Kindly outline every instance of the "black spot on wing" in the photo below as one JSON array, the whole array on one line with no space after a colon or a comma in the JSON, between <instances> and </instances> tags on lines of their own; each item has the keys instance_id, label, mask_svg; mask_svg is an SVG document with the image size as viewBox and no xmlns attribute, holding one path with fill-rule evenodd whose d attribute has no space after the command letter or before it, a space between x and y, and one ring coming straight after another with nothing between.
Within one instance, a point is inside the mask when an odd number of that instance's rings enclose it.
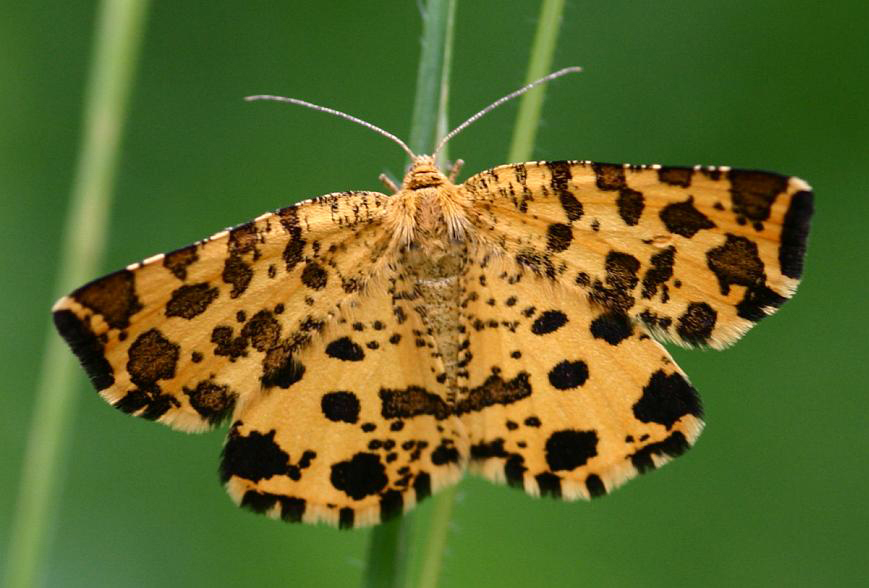
<instances>
[{"instance_id":1,"label":"black spot on wing","mask_svg":"<svg viewBox=\"0 0 869 588\"><path fill-rule=\"evenodd\" d=\"M707 343L715 326L717 318L717 312L708 304L704 302L692 302L688 306L684 314L679 317L676 330L680 337L687 343L695 345L701 345Z\"/></svg>"},{"instance_id":2,"label":"black spot on wing","mask_svg":"<svg viewBox=\"0 0 869 588\"><path fill-rule=\"evenodd\" d=\"M327 282L328 274L316 261L309 261L305 266L302 272L301 277L303 284L312 289L318 290L324 288Z\"/></svg>"},{"instance_id":3,"label":"black spot on wing","mask_svg":"<svg viewBox=\"0 0 869 588\"><path fill-rule=\"evenodd\" d=\"M475 412L496 404L508 405L531 395L532 391L528 373L523 371L510 380L506 380L496 373L491 374L482 384L470 389L465 397L455 404L455 414L460 415L466 413Z\"/></svg>"},{"instance_id":4,"label":"black spot on wing","mask_svg":"<svg viewBox=\"0 0 869 588\"><path fill-rule=\"evenodd\" d=\"M149 388L162 379L169 379L174 378L180 350L179 346L165 338L159 330L151 329L138 336L128 350L127 370L133 383L142 388Z\"/></svg>"},{"instance_id":5,"label":"black spot on wing","mask_svg":"<svg viewBox=\"0 0 869 588\"><path fill-rule=\"evenodd\" d=\"M768 313L781 306L787 299L769 288L765 285L757 285L747 289L742 300L737 305L737 315L748 320L756 322L768 316Z\"/></svg>"},{"instance_id":6,"label":"black spot on wing","mask_svg":"<svg viewBox=\"0 0 869 588\"><path fill-rule=\"evenodd\" d=\"M263 360L263 371L261 377L262 386L267 389L275 386L286 389L302 379L305 373L305 365L295 359L291 351L285 346L280 345L268 350Z\"/></svg>"},{"instance_id":7,"label":"black spot on wing","mask_svg":"<svg viewBox=\"0 0 869 588\"><path fill-rule=\"evenodd\" d=\"M674 246L670 246L664 250L651 256L650 261L650 266L643 278L642 289L642 297L646 299L651 299L657 292L659 286L667 282L673 275L673 268L676 250Z\"/></svg>"},{"instance_id":8,"label":"black spot on wing","mask_svg":"<svg viewBox=\"0 0 869 588\"><path fill-rule=\"evenodd\" d=\"M282 254L286 265L287 272L292 271L298 263L302 261L304 247L306 243L301 237L302 233L298 217L298 209L294 206L279 210L276 214L280 220L281 225L287 232L290 238Z\"/></svg>"},{"instance_id":9,"label":"black spot on wing","mask_svg":"<svg viewBox=\"0 0 869 588\"><path fill-rule=\"evenodd\" d=\"M672 324L672 320L669 316L659 315L647 309L640 313L637 317L652 329L657 329L661 331L667 331Z\"/></svg>"},{"instance_id":10,"label":"black spot on wing","mask_svg":"<svg viewBox=\"0 0 869 588\"><path fill-rule=\"evenodd\" d=\"M554 252L560 252L568 249L573 238L572 230L570 225L561 223L552 223L547 229L547 250Z\"/></svg>"},{"instance_id":11,"label":"black spot on wing","mask_svg":"<svg viewBox=\"0 0 869 588\"><path fill-rule=\"evenodd\" d=\"M527 470L524 464L524 457L516 453L511 453L508 457L504 465L504 472L505 478L509 486L522 489L524 486L524 475Z\"/></svg>"},{"instance_id":12,"label":"black spot on wing","mask_svg":"<svg viewBox=\"0 0 869 588\"><path fill-rule=\"evenodd\" d=\"M166 254L163 259L163 265L177 278L182 281L186 279L187 273L187 267L198 260L197 245L191 245Z\"/></svg>"},{"instance_id":13,"label":"black spot on wing","mask_svg":"<svg viewBox=\"0 0 869 588\"><path fill-rule=\"evenodd\" d=\"M521 454L509 452L504 448L504 438L497 438L497 439L482 442L472 445L470 449L471 457L475 460L486 460L494 458L504 458L504 475L508 484L513 487L524 488L524 474L527 469L524 464L524 458Z\"/></svg>"},{"instance_id":14,"label":"black spot on wing","mask_svg":"<svg viewBox=\"0 0 869 588\"><path fill-rule=\"evenodd\" d=\"M788 178L777 174L757 171L731 170L727 173L731 184L732 211L740 218L755 222L762 222L769 218L771 208L777 197L787 189Z\"/></svg>"},{"instance_id":15,"label":"black spot on wing","mask_svg":"<svg viewBox=\"0 0 869 588\"><path fill-rule=\"evenodd\" d=\"M281 505L281 518L286 522L302 522L302 518L304 514L306 506L306 502L303 498L280 496L279 495L278 500Z\"/></svg>"},{"instance_id":16,"label":"black spot on wing","mask_svg":"<svg viewBox=\"0 0 869 588\"><path fill-rule=\"evenodd\" d=\"M698 232L703 229L710 229L717 226L693 205L693 197L689 197L685 202L672 203L663 208L659 214L660 218L670 232L687 238L691 238Z\"/></svg>"},{"instance_id":17,"label":"black spot on wing","mask_svg":"<svg viewBox=\"0 0 869 588\"><path fill-rule=\"evenodd\" d=\"M382 416L387 419L400 418L408 418L423 415L431 415L440 420L450 415L450 409L444 400L437 395L421 387L412 385L404 389L381 389L379 393L382 402L381 409Z\"/></svg>"},{"instance_id":18,"label":"black spot on wing","mask_svg":"<svg viewBox=\"0 0 869 588\"><path fill-rule=\"evenodd\" d=\"M618 311L611 311L597 317L591 322L590 331L594 338L598 339L602 339L611 345L617 345L632 334L633 328L631 321L626 313Z\"/></svg>"},{"instance_id":19,"label":"black spot on wing","mask_svg":"<svg viewBox=\"0 0 869 588\"><path fill-rule=\"evenodd\" d=\"M699 171L700 173L711 180L715 181L719 181L721 177L721 172L720 168L712 167L702 167Z\"/></svg>"},{"instance_id":20,"label":"black spot on wing","mask_svg":"<svg viewBox=\"0 0 869 588\"><path fill-rule=\"evenodd\" d=\"M616 205L620 216L625 223L630 226L637 225L644 209L644 197L642 193L627 186L624 165L601 163L593 163L592 167L596 175L596 185L599 189L607 191L618 191L619 194L616 199Z\"/></svg>"},{"instance_id":21,"label":"black spot on wing","mask_svg":"<svg viewBox=\"0 0 869 588\"><path fill-rule=\"evenodd\" d=\"M245 292L251 281L253 276L253 271L249 265L237 254L231 254L226 258L221 276L224 282L232 286L230 293L230 298L236 298Z\"/></svg>"},{"instance_id":22,"label":"black spot on wing","mask_svg":"<svg viewBox=\"0 0 869 588\"><path fill-rule=\"evenodd\" d=\"M321 400L321 409L324 415L330 420L336 422L357 423L361 406L358 398L354 393L346 391L336 391L324 394Z\"/></svg>"},{"instance_id":23,"label":"black spot on wing","mask_svg":"<svg viewBox=\"0 0 869 588\"><path fill-rule=\"evenodd\" d=\"M229 386L217 384L209 379L200 381L193 390L183 386L183 391L189 398L190 403L197 412L212 425L219 424L229 417L234 409L238 394L230 390Z\"/></svg>"},{"instance_id":24,"label":"black spot on wing","mask_svg":"<svg viewBox=\"0 0 869 588\"><path fill-rule=\"evenodd\" d=\"M563 161L545 163L551 174L550 186L554 193L558 195L562 207L568 220L572 222L581 218L583 214L583 206L569 189L569 183L572 178L571 163Z\"/></svg>"},{"instance_id":25,"label":"black spot on wing","mask_svg":"<svg viewBox=\"0 0 869 588\"><path fill-rule=\"evenodd\" d=\"M516 181L521 186L521 195L516 204L519 211L526 214L528 207L528 202L534 200L533 195L527 184L527 169L524 164L518 163L520 164L514 164L513 169Z\"/></svg>"},{"instance_id":26,"label":"black spot on wing","mask_svg":"<svg viewBox=\"0 0 869 588\"><path fill-rule=\"evenodd\" d=\"M260 237L255 222L251 221L233 228L229 232L227 246L228 250L231 255L241 255L253 252L255 260L258 256L256 245L260 242Z\"/></svg>"},{"instance_id":27,"label":"black spot on wing","mask_svg":"<svg viewBox=\"0 0 869 588\"><path fill-rule=\"evenodd\" d=\"M264 514L276 506L278 501L278 496L270 493L263 493L253 490L249 490L243 495L240 506L259 514Z\"/></svg>"},{"instance_id":28,"label":"black spot on wing","mask_svg":"<svg viewBox=\"0 0 869 588\"><path fill-rule=\"evenodd\" d=\"M608 253L605 261L606 281L606 286L597 279L588 295L590 302L614 310L626 311L634 305L635 300L631 293L638 283L637 271L640 267L640 263L633 255L612 250Z\"/></svg>"},{"instance_id":29,"label":"black spot on wing","mask_svg":"<svg viewBox=\"0 0 869 588\"><path fill-rule=\"evenodd\" d=\"M637 276L637 272L640 266L640 262L633 256L627 253L613 251L608 252L605 262L606 278L607 284L616 289L627 291L631 290L636 287L639 280Z\"/></svg>"},{"instance_id":30,"label":"black spot on wing","mask_svg":"<svg viewBox=\"0 0 869 588\"><path fill-rule=\"evenodd\" d=\"M431 495L431 476L426 472L419 472L414 479L413 485L416 495L416 501L418 503Z\"/></svg>"},{"instance_id":31,"label":"black spot on wing","mask_svg":"<svg viewBox=\"0 0 869 588\"><path fill-rule=\"evenodd\" d=\"M557 274L556 269L549 254L541 254L533 249L527 248L519 251L515 257L516 262L522 267L527 268L539 277L546 277L553 280Z\"/></svg>"},{"instance_id":32,"label":"black spot on wing","mask_svg":"<svg viewBox=\"0 0 869 588\"><path fill-rule=\"evenodd\" d=\"M175 397L162 393L158 385L152 385L144 389L137 388L130 390L113 405L123 412L130 414L139 412L138 416L150 420L156 420L173 407L179 407L180 403Z\"/></svg>"},{"instance_id":33,"label":"black spot on wing","mask_svg":"<svg viewBox=\"0 0 869 588\"><path fill-rule=\"evenodd\" d=\"M609 191L619 190L626 187L624 165L603 163L593 163L592 167L596 175L596 185L599 189Z\"/></svg>"},{"instance_id":34,"label":"black spot on wing","mask_svg":"<svg viewBox=\"0 0 869 588\"><path fill-rule=\"evenodd\" d=\"M306 506L306 502L304 499L279 495L252 490L248 490L244 495L240 504L241 507L249 509L260 514L266 513L279 505L281 519L287 522L297 523L302 521Z\"/></svg>"},{"instance_id":35,"label":"black spot on wing","mask_svg":"<svg viewBox=\"0 0 869 588\"><path fill-rule=\"evenodd\" d=\"M792 278L799 279L802 275L804 259L811 218L813 213L813 194L808 191L801 191L794 194L785 215L780 239L779 254L779 260L782 275Z\"/></svg>"},{"instance_id":36,"label":"black spot on wing","mask_svg":"<svg viewBox=\"0 0 869 588\"><path fill-rule=\"evenodd\" d=\"M634 226L638 224L644 209L644 197L641 192L628 188L622 188L616 200L617 209L620 216L625 223L630 226Z\"/></svg>"},{"instance_id":37,"label":"black spot on wing","mask_svg":"<svg viewBox=\"0 0 869 588\"><path fill-rule=\"evenodd\" d=\"M680 373L665 374L661 369L652 374L649 381L643 389L642 397L634 404L633 409L634 416L643 423L657 423L665 426L669 429L681 418L686 415L692 415L698 418L702 417L702 408L696 391Z\"/></svg>"},{"instance_id":38,"label":"black spot on wing","mask_svg":"<svg viewBox=\"0 0 869 588\"><path fill-rule=\"evenodd\" d=\"M504 447L504 439L498 438L491 441L486 441L475 444L471 446L470 451L471 457L476 460L483 460L498 457L507 457L509 454Z\"/></svg>"},{"instance_id":39,"label":"black spot on wing","mask_svg":"<svg viewBox=\"0 0 869 588\"><path fill-rule=\"evenodd\" d=\"M585 483L588 494L592 498L600 497L606 494L606 488L603 482L599 476L595 474L589 474L586 478Z\"/></svg>"},{"instance_id":40,"label":"black spot on wing","mask_svg":"<svg viewBox=\"0 0 869 588\"><path fill-rule=\"evenodd\" d=\"M380 496L380 516L381 522L389 520L403 513L403 500L401 492L397 490L388 490Z\"/></svg>"},{"instance_id":41,"label":"black spot on wing","mask_svg":"<svg viewBox=\"0 0 869 588\"><path fill-rule=\"evenodd\" d=\"M707 264L709 268L717 277L722 295L728 295L732 284L742 285L750 287L764 284L765 280L764 265L758 254L758 248L755 242L745 237L727 234L725 243L718 247L711 249L707 252Z\"/></svg>"},{"instance_id":42,"label":"black spot on wing","mask_svg":"<svg viewBox=\"0 0 869 588\"><path fill-rule=\"evenodd\" d=\"M431 460L434 465L441 466L450 463L458 463L460 459L460 456L458 451L450 440L444 439L438 447L431 453Z\"/></svg>"},{"instance_id":43,"label":"black spot on wing","mask_svg":"<svg viewBox=\"0 0 869 588\"><path fill-rule=\"evenodd\" d=\"M165 313L166 317L180 317L186 319L191 319L203 313L208 307L218 296L219 291L217 287L212 287L206 282L196 284L184 285L176 289L172 292L171 297L166 306Z\"/></svg>"},{"instance_id":44,"label":"black spot on wing","mask_svg":"<svg viewBox=\"0 0 869 588\"><path fill-rule=\"evenodd\" d=\"M368 496L379 493L386 485L388 481L384 465L376 454L364 452L358 452L349 460L336 463L331 466L330 481L335 488L342 491L355 500L360 500Z\"/></svg>"},{"instance_id":45,"label":"black spot on wing","mask_svg":"<svg viewBox=\"0 0 869 588\"><path fill-rule=\"evenodd\" d=\"M232 427L223 450L220 468L220 475L222 482L226 483L233 475L254 482L274 476L287 474L289 467L289 455L280 448L274 441L275 431L274 429L265 434L252 430L247 436L240 434L237 427Z\"/></svg>"},{"instance_id":46,"label":"black spot on wing","mask_svg":"<svg viewBox=\"0 0 869 588\"><path fill-rule=\"evenodd\" d=\"M352 529L354 525L355 519L355 514L353 509L349 507L344 507L339 510L339 529Z\"/></svg>"},{"instance_id":47,"label":"black spot on wing","mask_svg":"<svg viewBox=\"0 0 869 588\"><path fill-rule=\"evenodd\" d=\"M93 331L70 310L60 310L53 313L55 327L77 357L88 375L94 387L99 391L108 388L114 384L115 380L111 366L105 357L103 345Z\"/></svg>"},{"instance_id":48,"label":"black spot on wing","mask_svg":"<svg viewBox=\"0 0 869 588\"><path fill-rule=\"evenodd\" d=\"M693 168L681 167L660 167L658 170L658 179L663 183L683 187L690 187L692 176L694 172Z\"/></svg>"},{"instance_id":49,"label":"black spot on wing","mask_svg":"<svg viewBox=\"0 0 869 588\"><path fill-rule=\"evenodd\" d=\"M564 360L554 366L548 373L548 378L551 385L555 388L561 390L568 390L582 386L588 378L589 373L587 364L581 360L572 361Z\"/></svg>"},{"instance_id":50,"label":"black spot on wing","mask_svg":"<svg viewBox=\"0 0 869 588\"><path fill-rule=\"evenodd\" d=\"M548 496L554 498L559 498L562 496L561 489L561 481L560 477L550 472L544 472L535 476L535 479L538 485L539 491L541 496Z\"/></svg>"},{"instance_id":51,"label":"black spot on wing","mask_svg":"<svg viewBox=\"0 0 869 588\"><path fill-rule=\"evenodd\" d=\"M539 315L531 325L531 332L536 335L543 335L551 333L557 330L567 324L568 320L567 316L561 311L557 310L547 310Z\"/></svg>"},{"instance_id":52,"label":"black spot on wing","mask_svg":"<svg viewBox=\"0 0 869 588\"><path fill-rule=\"evenodd\" d=\"M333 358L345 361L362 361L365 356L363 349L358 344L354 342L348 337L344 336L329 343L326 348L326 354Z\"/></svg>"},{"instance_id":53,"label":"black spot on wing","mask_svg":"<svg viewBox=\"0 0 869 588\"><path fill-rule=\"evenodd\" d=\"M569 471L586 464L588 460L597 455L597 448L598 438L597 433L593 430L584 431L572 429L566 429L552 433L545 443L545 456L550 469L554 471Z\"/></svg>"},{"instance_id":54,"label":"black spot on wing","mask_svg":"<svg viewBox=\"0 0 869 588\"><path fill-rule=\"evenodd\" d=\"M224 356L229 357L231 361L235 361L239 357L247 356L247 349L249 342L248 338L242 336L234 337L234 331L233 327L225 325L219 325L212 330L210 341L214 344L214 354L218 356Z\"/></svg>"},{"instance_id":55,"label":"black spot on wing","mask_svg":"<svg viewBox=\"0 0 869 588\"><path fill-rule=\"evenodd\" d=\"M249 341L251 346L258 351L262 352L273 348L277 343L280 337L281 331L281 325L274 317L273 312L266 310L259 311L250 318L241 330L242 337Z\"/></svg>"},{"instance_id":56,"label":"black spot on wing","mask_svg":"<svg viewBox=\"0 0 869 588\"><path fill-rule=\"evenodd\" d=\"M109 326L115 329L124 329L130 326L130 317L140 311L143 307L138 298L135 289L135 277L132 271L124 269L96 280L74 291L70 296L80 304L101 315Z\"/></svg>"}]
</instances>

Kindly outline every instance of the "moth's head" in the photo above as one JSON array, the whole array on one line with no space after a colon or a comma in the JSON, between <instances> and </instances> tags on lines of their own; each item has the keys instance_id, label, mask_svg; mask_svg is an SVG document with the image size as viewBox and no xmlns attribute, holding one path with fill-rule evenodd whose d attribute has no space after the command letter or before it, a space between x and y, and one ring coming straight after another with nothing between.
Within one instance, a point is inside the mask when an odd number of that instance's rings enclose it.
<instances>
[{"instance_id":1,"label":"moth's head","mask_svg":"<svg viewBox=\"0 0 869 588\"><path fill-rule=\"evenodd\" d=\"M441 186L449 181L445 175L438 169L433 156L425 155L414 157L410 168L405 176L402 185L402 189L411 190L416 190L424 188L429 188Z\"/></svg>"}]
</instances>

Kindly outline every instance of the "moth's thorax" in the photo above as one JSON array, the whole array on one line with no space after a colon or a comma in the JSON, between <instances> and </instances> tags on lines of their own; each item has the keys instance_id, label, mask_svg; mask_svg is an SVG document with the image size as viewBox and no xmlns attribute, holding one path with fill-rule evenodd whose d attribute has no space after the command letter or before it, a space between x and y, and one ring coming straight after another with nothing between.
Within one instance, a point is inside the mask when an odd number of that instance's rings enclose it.
<instances>
[{"instance_id":1,"label":"moth's thorax","mask_svg":"<svg viewBox=\"0 0 869 588\"><path fill-rule=\"evenodd\" d=\"M393 197L389 214L391 223L400 244L418 247L435 256L452 242L465 240L468 223L465 212L466 204L461 196L461 187L455 185L437 167L432 156L421 156L415 159L402 184L401 188Z\"/></svg>"},{"instance_id":2,"label":"moth's thorax","mask_svg":"<svg viewBox=\"0 0 869 588\"><path fill-rule=\"evenodd\" d=\"M415 207L415 225L416 241L429 246L428 241L435 241L430 245L435 245L448 238L447 223L444 202L445 198L443 186L436 188L422 188L414 191Z\"/></svg>"}]
</instances>

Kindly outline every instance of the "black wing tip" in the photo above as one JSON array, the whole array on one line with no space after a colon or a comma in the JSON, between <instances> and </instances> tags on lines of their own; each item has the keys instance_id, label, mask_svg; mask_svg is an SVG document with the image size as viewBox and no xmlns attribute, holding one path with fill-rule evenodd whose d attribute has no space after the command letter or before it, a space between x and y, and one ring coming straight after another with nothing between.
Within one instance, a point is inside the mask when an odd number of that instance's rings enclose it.
<instances>
[{"instance_id":1,"label":"black wing tip","mask_svg":"<svg viewBox=\"0 0 869 588\"><path fill-rule=\"evenodd\" d=\"M55 327L77 357L88 375L95 388L99 391L110 387L114 384L115 380L112 368L105 357L103 344L89 326L70 310L62 309L53 312L53 319Z\"/></svg>"},{"instance_id":2,"label":"black wing tip","mask_svg":"<svg viewBox=\"0 0 869 588\"><path fill-rule=\"evenodd\" d=\"M793 195L784 219L779 250L779 260L782 274L790 278L799 279L802 275L811 218L814 212L813 193L809 190L800 190Z\"/></svg>"}]
</instances>

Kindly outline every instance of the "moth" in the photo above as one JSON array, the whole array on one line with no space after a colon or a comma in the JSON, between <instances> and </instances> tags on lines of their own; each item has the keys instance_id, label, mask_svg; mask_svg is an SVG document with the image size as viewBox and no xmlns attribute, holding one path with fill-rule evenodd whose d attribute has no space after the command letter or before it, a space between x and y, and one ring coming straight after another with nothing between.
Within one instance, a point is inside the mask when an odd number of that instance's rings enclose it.
<instances>
[{"instance_id":1,"label":"moth","mask_svg":"<svg viewBox=\"0 0 869 588\"><path fill-rule=\"evenodd\" d=\"M657 468L692 446L703 426L701 404L695 389L659 341L690 347L724 348L782 305L794 292L801 275L814 199L805 181L773 173L716 167L672 167L564 161L515 163L483 171L458 184L437 167L434 156L416 155L393 135L362 122L397 141L413 158L408 173L392 195L363 191L333 193L283 208L169 253L156 255L82 286L54 304L54 322L103 398L117 409L192 433L231 422L218 473L230 496L243 507L291 522L325 522L345 528L376 524L407 511L437 490L458 482L466 469L534 495L574 500L603 496L634 476ZM459 127L448 139L482 114L531 87L577 68L568 68L506 96Z\"/></svg>"}]
</instances>

